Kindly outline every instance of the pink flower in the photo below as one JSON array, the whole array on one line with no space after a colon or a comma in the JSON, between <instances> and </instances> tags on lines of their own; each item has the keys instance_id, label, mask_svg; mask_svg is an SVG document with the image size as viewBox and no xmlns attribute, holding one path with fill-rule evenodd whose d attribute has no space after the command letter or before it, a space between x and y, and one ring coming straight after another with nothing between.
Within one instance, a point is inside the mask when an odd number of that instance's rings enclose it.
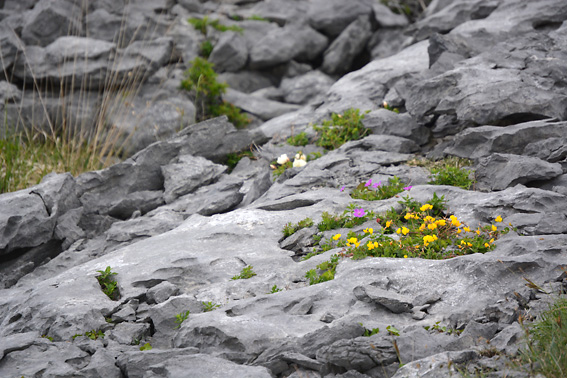
<instances>
[{"instance_id":1,"label":"pink flower","mask_svg":"<svg viewBox=\"0 0 567 378\"><path fill-rule=\"evenodd\" d=\"M405 187L402 189L408 191L412 188L411 184L410 186Z\"/></svg>"},{"instance_id":2,"label":"pink flower","mask_svg":"<svg viewBox=\"0 0 567 378\"><path fill-rule=\"evenodd\" d=\"M373 187L376 188L377 188L382 185L380 180L378 183L373 184Z\"/></svg>"},{"instance_id":3,"label":"pink flower","mask_svg":"<svg viewBox=\"0 0 567 378\"><path fill-rule=\"evenodd\" d=\"M343 192L345 190L345 186L342 186L340 190L340 192Z\"/></svg>"},{"instance_id":4,"label":"pink flower","mask_svg":"<svg viewBox=\"0 0 567 378\"><path fill-rule=\"evenodd\" d=\"M361 209L354 209L353 216L356 217L364 217L366 214L364 209L360 208Z\"/></svg>"},{"instance_id":5,"label":"pink flower","mask_svg":"<svg viewBox=\"0 0 567 378\"><path fill-rule=\"evenodd\" d=\"M365 185L365 187L368 187L372 185L372 180L371 179L367 181Z\"/></svg>"}]
</instances>

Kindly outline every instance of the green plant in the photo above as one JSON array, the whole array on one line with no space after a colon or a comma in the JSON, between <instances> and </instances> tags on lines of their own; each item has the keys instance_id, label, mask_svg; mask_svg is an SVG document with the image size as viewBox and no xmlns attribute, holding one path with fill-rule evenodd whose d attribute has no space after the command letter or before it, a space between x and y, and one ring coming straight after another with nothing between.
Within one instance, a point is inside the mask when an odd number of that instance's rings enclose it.
<instances>
[{"instance_id":1,"label":"green plant","mask_svg":"<svg viewBox=\"0 0 567 378\"><path fill-rule=\"evenodd\" d=\"M391 106L385 101L383 103L383 108L399 114L399 109Z\"/></svg>"},{"instance_id":2,"label":"green plant","mask_svg":"<svg viewBox=\"0 0 567 378\"><path fill-rule=\"evenodd\" d=\"M249 266L244 267L241 271L239 275L236 275L232 277L232 280L243 279L248 279L254 276L256 276L256 273L252 271L253 267L249 265Z\"/></svg>"},{"instance_id":3,"label":"green plant","mask_svg":"<svg viewBox=\"0 0 567 378\"><path fill-rule=\"evenodd\" d=\"M390 325L386 327L386 328L390 335L395 336L400 336L400 331L393 326L391 325Z\"/></svg>"},{"instance_id":4,"label":"green plant","mask_svg":"<svg viewBox=\"0 0 567 378\"><path fill-rule=\"evenodd\" d=\"M424 326L423 328L428 331L432 332L434 331L440 333L445 333L451 335L451 334L460 335L462 332L462 330L458 330L450 327L440 325L441 321L437 321L434 325L430 326Z\"/></svg>"},{"instance_id":5,"label":"green plant","mask_svg":"<svg viewBox=\"0 0 567 378\"><path fill-rule=\"evenodd\" d=\"M266 22L270 22L269 20L260 16L254 14L247 18L250 20L262 21Z\"/></svg>"},{"instance_id":6,"label":"green plant","mask_svg":"<svg viewBox=\"0 0 567 378\"><path fill-rule=\"evenodd\" d=\"M253 152L250 150L240 152L236 153L231 153L227 154L225 163L229 168L229 173L235 168L238 163L242 158L247 157L251 159L256 159Z\"/></svg>"},{"instance_id":7,"label":"green plant","mask_svg":"<svg viewBox=\"0 0 567 378\"><path fill-rule=\"evenodd\" d=\"M313 269L309 270L306 274L305 277L309 279L309 284L312 285L328 281L334 279L335 272L338 265L339 260L340 256L336 254L331 256L330 260L317 265L316 268L319 270Z\"/></svg>"},{"instance_id":8,"label":"green plant","mask_svg":"<svg viewBox=\"0 0 567 378\"><path fill-rule=\"evenodd\" d=\"M308 144L309 143L309 139L306 133L304 132L299 133L299 134L292 136L287 139L287 143L293 146L304 146Z\"/></svg>"},{"instance_id":9,"label":"green plant","mask_svg":"<svg viewBox=\"0 0 567 378\"><path fill-rule=\"evenodd\" d=\"M176 325L177 323L176 329L181 327L181 325L188 317L190 313L190 311L188 310L186 311L175 315L176 319L175 320Z\"/></svg>"},{"instance_id":10,"label":"green plant","mask_svg":"<svg viewBox=\"0 0 567 378\"><path fill-rule=\"evenodd\" d=\"M208 40L204 40L201 44L200 49L200 55L205 58L209 58L210 55L213 49L214 49L214 45Z\"/></svg>"},{"instance_id":11,"label":"green plant","mask_svg":"<svg viewBox=\"0 0 567 378\"><path fill-rule=\"evenodd\" d=\"M210 20L208 16L204 16L202 19L196 18L192 18L188 19L188 22L193 25L194 28L199 31L204 35L207 36L207 27L209 26L219 31L224 32L229 31L233 31L243 33L243 28L234 25L232 26L222 25L218 19L214 20Z\"/></svg>"},{"instance_id":12,"label":"green plant","mask_svg":"<svg viewBox=\"0 0 567 378\"><path fill-rule=\"evenodd\" d=\"M219 304L216 304L210 301L206 302L203 301L202 303L203 307L203 312L209 312L221 307Z\"/></svg>"},{"instance_id":13,"label":"green plant","mask_svg":"<svg viewBox=\"0 0 567 378\"><path fill-rule=\"evenodd\" d=\"M104 338L105 334L100 330L93 330L89 331L86 331L84 335L92 340L95 340L101 338L101 339Z\"/></svg>"},{"instance_id":14,"label":"green plant","mask_svg":"<svg viewBox=\"0 0 567 378\"><path fill-rule=\"evenodd\" d=\"M190 91L194 91L196 107L197 107L197 119L203 120L222 115L226 115L230 121L237 127L243 127L249 123L249 119L237 108L233 105L222 100L221 96L226 92L227 84L218 82L216 73L214 70L214 65L201 57L197 57L190 62L191 66L185 73L185 78L181 83L181 88Z\"/></svg>"},{"instance_id":15,"label":"green plant","mask_svg":"<svg viewBox=\"0 0 567 378\"><path fill-rule=\"evenodd\" d=\"M150 350L152 349L152 345L151 347L150 343L146 343L138 348L140 349L138 350L143 351Z\"/></svg>"},{"instance_id":16,"label":"green plant","mask_svg":"<svg viewBox=\"0 0 567 378\"><path fill-rule=\"evenodd\" d=\"M363 224L371 218L375 216L374 212L371 211L367 212L361 208L357 208L356 204L350 204L344 211L342 215L335 214L331 214L327 212L322 212L322 219L317 226L318 230L322 232L340 228L351 228L355 226Z\"/></svg>"},{"instance_id":17,"label":"green plant","mask_svg":"<svg viewBox=\"0 0 567 378\"><path fill-rule=\"evenodd\" d=\"M278 288L277 285L273 285L271 289L269 294L272 294L283 291L283 289Z\"/></svg>"},{"instance_id":18,"label":"green plant","mask_svg":"<svg viewBox=\"0 0 567 378\"><path fill-rule=\"evenodd\" d=\"M471 188L475 182L474 179L470 179L471 171L464 168L472 165L471 160L455 157L449 157L436 161L420 159L416 159L409 162L410 165L423 166L431 172L429 184L440 185L445 185L456 186L467 190Z\"/></svg>"},{"instance_id":19,"label":"green plant","mask_svg":"<svg viewBox=\"0 0 567 378\"><path fill-rule=\"evenodd\" d=\"M360 114L360 110L351 108L346 110L342 115L334 113L331 116L331 120L324 121L321 126L314 126L314 130L318 132L318 139L315 143L319 146L329 150L333 150L339 147L348 141L361 139L371 131L365 128L362 122L366 113L364 114Z\"/></svg>"},{"instance_id":20,"label":"green plant","mask_svg":"<svg viewBox=\"0 0 567 378\"><path fill-rule=\"evenodd\" d=\"M379 333L379 329L378 327L376 328L369 329L365 328L365 330L362 336L367 337L369 337ZM358 323L363 327L365 326L361 323Z\"/></svg>"},{"instance_id":21,"label":"green plant","mask_svg":"<svg viewBox=\"0 0 567 378\"><path fill-rule=\"evenodd\" d=\"M545 377L552 378L558 378L567 376L567 331L567 297L563 295L557 298L547 311L538 316L537 321L527 326L523 321L521 323L525 332L526 338L526 345L521 351L521 361L529 365L532 370L537 373L542 373Z\"/></svg>"},{"instance_id":22,"label":"green plant","mask_svg":"<svg viewBox=\"0 0 567 378\"><path fill-rule=\"evenodd\" d=\"M285 239L301 229L306 228L313 226L314 222L311 218L305 218L294 225L294 224L290 222L285 225L282 231L284 236Z\"/></svg>"},{"instance_id":23,"label":"green plant","mask_svg":"<svg viewBox=\"0 0 567 378\"><path fill-rule=\"evenodd\" d=\"M52 342L54 341L53 337L52 337L45 335L40 336L43 338L45 338Z\"/></svg>"},{"instance_id":24,"label":"green plant","mask_svg":"<svg viewBox=\"0 0 567 378\"><path fill-rule=\"evenodd\" d=\"M398 177L390 178L388 185L382 185L381 180L377 183L372 183L372 180L369 180L365 183L360 183L350 194L353 199L361 199L369 201L388 199L403 191L406 185L400 181Z\"/></svg>"},{"instance_id":25,"label":"green plant","mask_svg":"<svg viewBox=\"0 0 567 378\"><path fill-rule=\"evenodd\" d=\"M96 277L104 293L112 300L117 300L120 296L116 281L114 280L113 276L117 274L116 272L112 272L110 266L107 266L104 271L100 270L96 271L101 274Z\"/></svg>"}]
</instances>

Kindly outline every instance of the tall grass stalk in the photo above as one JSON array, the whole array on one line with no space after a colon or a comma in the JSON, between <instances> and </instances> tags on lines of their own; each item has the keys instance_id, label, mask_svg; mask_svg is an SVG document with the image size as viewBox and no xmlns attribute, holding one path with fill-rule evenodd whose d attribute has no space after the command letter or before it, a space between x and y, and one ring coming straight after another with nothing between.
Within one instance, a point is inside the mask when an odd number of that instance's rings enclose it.
<instances>
[{"instance_id":1,"label":"tall grass stalk","mask_svg":"<svg viewBox=\"0 0 567 378\"><path fill-rule=\"evenodd\" d=\"M124 75L117 73L117 69L124 62L119 58L109 59L104 83L98 91L92 89L87 75L83 76L82 82L78 83L79 78L74 75L67 79L61 78L57 83L48 83L37 79L27 58L24 47L20 46L31 75L31 89L23 88L15 119L9 120L6 108L0 133L0 193L18 190L37 184L45 174L52 172L71 172L74 176L86 171L102 169L116 162L120 157L124 146L136 130L127 133L107 121L112 118L118 123L129 117L137 117L133 113L134 103L146 78L144 69L133 70ZM142 36L140 26L129 40L126 34L126 20L128 15L124 13L119 33L113 42L119 47L126 46L136 39L145 42L153 40L158 25L152 30L145 28ZM26 120L23 113L26 90L32 90L32 121L37 118L34 113L40 114L45 121L39 124ZM51 114L47 102L52 95L58 95L59 106L56 114ZM77 69L82 57L76 54L62 65L70 64ZM9 71L1 58L4 77L10 78ZM77 109L88 113L76 114ZM156 99L148 100L148 106ZM97 98L96 102L91 101L93 97ZM16 98L10 101L18 103ZM84 1L84 7L89 2Z\"/></svg>"}]
</instances>

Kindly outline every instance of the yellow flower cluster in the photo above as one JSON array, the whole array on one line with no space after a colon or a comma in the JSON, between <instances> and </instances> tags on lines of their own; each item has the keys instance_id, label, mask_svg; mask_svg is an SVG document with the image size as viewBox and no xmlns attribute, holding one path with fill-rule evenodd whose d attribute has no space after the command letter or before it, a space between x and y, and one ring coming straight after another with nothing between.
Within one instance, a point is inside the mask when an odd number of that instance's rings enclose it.
<instances>
[{"instance_id":1,"label":"yellow flower cluster","mask_svg":"<svg viewBox=\"0 0 567 378\"><path fill-rule=\"evenodd\" d=\"M416 214L410 213L406 213L406 216L405 214L404 219L408 220L411 219L420 219L418 215Z\"/></svg>"},{"instance_id":2,"label":"yellow flower cluster","mask_svg":"<svg viewBox=\"0 0 567 378\"><path fill-rule=\"evenodd\" d=\"M369 241L367 245L367 247L369 251L371 250L379 247L379 243L375 241L376 242Z\"/></svg>"},{"instance_id":3,"label":"yellow flower cluster","mask_svg":"<svg viewBox=\"0 0 567 378\"><path fill-rule=\"evenodd\" d=\"M405 227L401 227L396 230L397 235L398 234L402 233L400 234L407 235L409 233L409 229Z\"/></svg>"},{"instance_id":4,"label":"yellow flower cluster","mask_svg":"<svg viewBox=\"0 0 567 378\"><path fill-rule=\"evenodd\" d=\"M352 238L347 239L347 247L351 246L351 244L358 248L360 244L360 243L356 237L350 237Z\"/></svg>"},{"instance_id":5,"label":"yellow flower cluster","mask_svg":"<svg viewBox=\"0 0 567 378\"><path fill-rule=\"evenodd\" d=\"M423 242L424 246L428 246L431 243L439 239L438 238L436 235L425 235L423 238Z\"/></svg>"},{"instance_id":6,"label":"yellow flower cluster","mask_svg":"<svg viewBox=\"0 0 567 378\"><path fill-rule=\"evenodd\" d=\"M433 209L433 206L429 204L424 204L424 205L420 207L420 211L424 212L425 211Z\"/></svg>"},{"instance_id":7,"label":"yellow flower cluster","mask_svg":"<svg viewBox=\"0 0 567 378\"><path fill-rule=\"evenodd\" d=\"M333 236L332 239L336 241L341 238L342 235L341 234L337 234Z\"/></svg>"},{"instance_id":8,"label":"yellow flower cluster","mask_svg":"<svg viewBox=\"0 0 567 378\"><path fill-rule=\"evenodd\" d=\"M367 228L363 230L364 233L373 234L373 229L371 228Z\"/></svg>"}]
</instances>

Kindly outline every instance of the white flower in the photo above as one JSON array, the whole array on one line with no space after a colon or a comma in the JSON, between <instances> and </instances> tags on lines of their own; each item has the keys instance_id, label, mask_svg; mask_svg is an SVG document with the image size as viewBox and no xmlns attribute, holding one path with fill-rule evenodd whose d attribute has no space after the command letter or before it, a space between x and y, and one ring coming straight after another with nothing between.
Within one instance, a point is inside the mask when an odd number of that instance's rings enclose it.
<instances>
[{"instance_id":1,"label":"white flower","mask_svg":"<svg viewBox=\"0 0 567 378\"><path fill-rule=\"evenodd\" d=\"M305 160L306 162L306 156L305 154L301 154L299 153L295 155L295 160Z\"/></svg>"},{"instance_id":2,"label":"white flower","mask_svg":"<svg viewBox=\"0 0 567 378\"><path fill-rule=\"evenodd\" d=\"M280 165L282 165L289 161L291 161L290 160L287 155L288 154L283 154L277 159L277 163Z\"/></svg>"},{"instance_id":3,"label":"white flower","mask_svg":"<svg viewBox=\"0 0 567 378\"><path fill-rule=\"evenodd\" d=\"M301 159L295 159L293 163L293 167L302 167L306 165L308 163L305 160Z\"/></svg>"}]
</instances>

